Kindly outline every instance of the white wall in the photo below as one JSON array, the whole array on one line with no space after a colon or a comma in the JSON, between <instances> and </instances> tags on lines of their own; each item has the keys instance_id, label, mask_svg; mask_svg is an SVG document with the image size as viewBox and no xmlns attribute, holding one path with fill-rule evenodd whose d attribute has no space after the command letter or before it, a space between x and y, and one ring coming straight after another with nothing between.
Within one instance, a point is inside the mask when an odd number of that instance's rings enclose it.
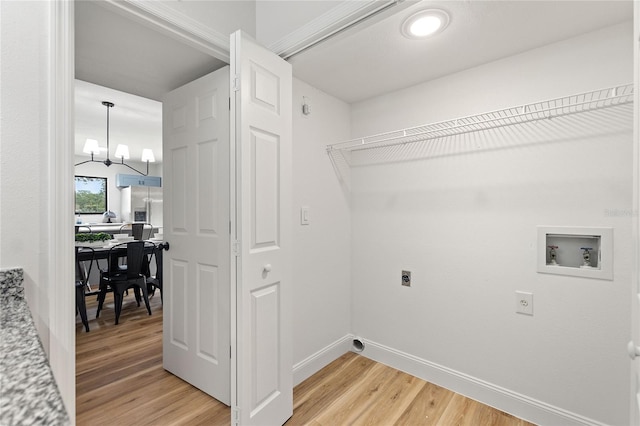
<instances>
[{"instance_id":1,"label":"white wall","mask_svg":"<svg viewBox=\"0 0 640 426\"><path fill-rule=\"evenodd\" d=\"M632 62L632 23L628 22L541 48L428 82L352 105L352 137L358 137L400 128L420 125L494 110L601 88L616 84L632 83L632 63L627 67L615 66L622 57ZM624 40L618 44L609 44L611 39ZM370 117L384 117L379 120Z\"/></svg>"},{"instance_id":2,"label":"white wall","mask_svg":"<svg viewBox=\"0 0 640 426\"><path fill-rule=\"evenodd\" d=\"M124 174L137 174L126 167L113 164L108 167L101 163L85 163L74 168L75 175L81 176L104 177L108 178L107 185L107 199L108 209L116 213L117 217L113 222L121 222L121 189L116 186L116 175L121 173ZM162 167L161 163L151 163L149 166L149 176L162 176ZM93 222L101 223L103 219L102 215L81 215L81 219L83 223L89 223ZM131 161L127 161L128 164L137 169L142 171L146 171L146 163ZM76 156L74 162L76 164L82 161L86 161L89 157L81 156Z\"/></svg>"},{"instance_id":3,"label":"white wall","mask_svg":"<svg viewBox=\"0 0 640 426\"><path fill-rule=\"evenodd\" d=\"M294 252L293 256L294 302L293 322L294 364L299 364L350 333L350 246L351 232L348 194L341 189L325 150L327 142L349 138L350 118L348 105L294 78L293 89L293 221L294 225L293 236ZM303 205L310 208L310 225L300 225L300 209ZM309 97L312 113L306 116L302 114L302 96Z\"/></svg>"},{"instance_id":4,"label":"white wall","mask_svg":"<svg viewBox=\"0 0 640 426\"><path fill-rule=\"evenodd\" d=\"M606 213L632 211L632 115L628 107L625 113L575 116L429 142L422 152L426 159L352 167L352 332L404 359L419 360L418 364L440 366L453 377L510 394L569 418L612 424L628 424L629 361L624 350L629 334L629 291L632 257L631 216ZM630 82L633 78L632 26L630 22L498 61L352 106L352 136L362 136ZM598 226L614 228L614 281L607 281L536 273L536 229L537 225ZM534 316L515 314L515 290L531 291L534 295ZM414 282L410 288L400 286L401 269L412 270ZM390 161L398 151L381 152ZM492 402L487 392L476 397ZM436 381L426 369L421 374ZM465 393L465 384L453 389Z\"/></svg>"},{"instance_id":5,"label":"white wall","mask_svg":"<svg viewBox=\"0 0 640 426\"><path fill-rule=\"evenodd\" d=\"M48 81L49 41L49 8L46 2L31 2L27 4L14 1L1 1L0 6L0 37L2 41L0 55L0 87L1 97L0 132L0 267L24 267L25 296L30 307L45 350L49 350L49 297L51 284L46 274L49 258L41 249L48 245L47 215L42 213L49 211L48 196L48 148L52 141L48 140L48 98L50 85Z\"/></svg>"}]
</instances>

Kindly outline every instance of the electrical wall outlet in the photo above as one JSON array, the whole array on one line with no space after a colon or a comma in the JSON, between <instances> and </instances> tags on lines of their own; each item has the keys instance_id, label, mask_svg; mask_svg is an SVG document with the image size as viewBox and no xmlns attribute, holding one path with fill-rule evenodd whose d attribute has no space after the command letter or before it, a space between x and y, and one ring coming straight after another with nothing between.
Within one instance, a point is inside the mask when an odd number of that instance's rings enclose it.
<instances>
[{"instance_id":1,"label":"electrical wall outlet","mask_svg":"<svg viewBox=\"0 0 640 426\"><path fill-rule=\"evenodd\" d=\"M529 292L516 291L516 312L527 315L533 315L533 294Z\"/></svg>"},{"instance_id":2,"label":"electrical wall outlet","mask_svg":"<svg viewBox=\"0 0 640 426\"><path fill-rule=\"evenodd\" d=\"M411 285L411 273L412 272L403 270L402 272L401 279L401 283L403 286L407 286L410 287Z\"/></svg>"}]
</instances>

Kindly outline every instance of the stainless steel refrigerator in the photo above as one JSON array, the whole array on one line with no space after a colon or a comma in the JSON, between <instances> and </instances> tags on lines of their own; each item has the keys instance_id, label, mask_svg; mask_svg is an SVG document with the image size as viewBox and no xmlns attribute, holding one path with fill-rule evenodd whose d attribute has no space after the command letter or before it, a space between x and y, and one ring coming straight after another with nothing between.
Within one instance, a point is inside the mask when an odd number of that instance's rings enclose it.
<instances>
[{"instance_id":1,"label":"stainless steel refrigerator","mask_svg":"<svg viewBox=\"0 0 640 426\"><path fill-rule=\"evenodd\" d=\"M163 203L162 199L163 193L161 187L131 186L121 189L121 221L127 223L140 222L149 223L156 227L161 228L163 225Z\"/></svg>"}]
</instances>

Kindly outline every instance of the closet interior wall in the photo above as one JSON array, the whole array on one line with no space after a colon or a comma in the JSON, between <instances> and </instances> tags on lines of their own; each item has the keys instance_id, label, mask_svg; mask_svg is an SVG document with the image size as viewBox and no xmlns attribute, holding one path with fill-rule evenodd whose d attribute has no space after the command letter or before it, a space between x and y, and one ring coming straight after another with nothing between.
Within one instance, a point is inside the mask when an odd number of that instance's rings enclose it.
<instances>
[{"instance_id":1,"label":"closet interior wall","mask_svg":"<svg viewBox=\"0 0 640 426\"><path fill-rule=\"evenodd\" d=\"M299 383L350 348L349 336L351 325L351 259L350 254L351 234L349 194L345 193L336 178L330 162L325 157L326 140L341 140L350 137L350 118L349 105L320 91L294 77L293 84L293 204L294 208L293 251L294 300L293 313L293 338L294 384ZM310 100L313 106L311 114L305 116L302 112L303 97ZM309 224L302 225L300 219L302 206L309 210Z\"/></svg>"},{"instance_id":2,"label":"closet interior wall","mask_svg":"<svg viewBox=\"0 0 640 426\"><path fill-rule=\"evenodd\" d=\"M629 289L632 260L631 239L633 106L629 104L609 109L431 140L419 156L399 161L381 161L350 166L352 249L352 332L366 341L368 353L396 366L416 365L426 378L490 404L494 391L579 423L628 424L629 363L624 349L629 335ZM352 105L352 138L449 119L628 83L633 80L632 22L629 21L377 98ZM541 274L536 271L537 226L613 227L614 281ZM534 314L530 316L515 313L515 291L533 292ZM402 270L412 271L411 287L401 286ZM528 418L545 424L544 418ZM498 407L513 412L514 406Z\"/></svg>"}]
</instances>

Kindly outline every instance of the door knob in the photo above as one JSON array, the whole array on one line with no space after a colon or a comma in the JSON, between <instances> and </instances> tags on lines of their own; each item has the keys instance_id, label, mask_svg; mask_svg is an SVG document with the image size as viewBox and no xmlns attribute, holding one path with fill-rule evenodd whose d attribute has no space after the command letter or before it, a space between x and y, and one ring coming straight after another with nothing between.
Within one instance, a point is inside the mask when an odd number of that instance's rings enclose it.
<instances>
[{"instance_id":1,"label":"door knob","mask_svg":"<svg viewBox=\"0 0 640 426\"><path fill-rule=\"evenodd\" d=\"M272 268L272 265L270 264L265 264L263 268L263 271L269 273L267 272L271 272Z\"/></svg>"},{"instance_id":2,"label":"door knob","mask_svg":"<svg viewBox=\"0 0 640 426\"><path fill-rule=\"evenodd\" d=\"M633 360L638 356L640 356L640 346L636 346L634 342L630 341L628 344L627 348L629 356Z\"/></svg>"}]
</instances>

